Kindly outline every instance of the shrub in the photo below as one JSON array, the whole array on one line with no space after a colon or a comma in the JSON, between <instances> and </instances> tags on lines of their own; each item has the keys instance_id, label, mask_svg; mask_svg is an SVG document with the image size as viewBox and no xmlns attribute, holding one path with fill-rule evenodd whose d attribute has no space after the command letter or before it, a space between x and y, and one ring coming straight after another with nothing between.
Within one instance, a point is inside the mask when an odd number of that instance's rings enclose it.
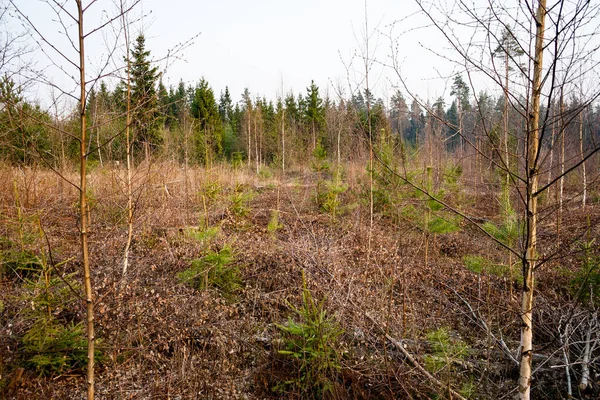
<instances>
[{"instance_id":1,"label":"shrub","mask_svg":"<svg viewBox=\"0 0 600 400\"><path fill-rule=\"evenodd\" d=\"M273 173L269 167L267 166L261 166L258 173L259 177L263 178L264 179L269 179L273 177Z\"/></svg>"},{"instance_id":2,"label":"shrub","mask_svg":"<svg viewBox=\"0 0 600 400\"><path fill-rule=\"evenodd\" d=\"M328 317L324 308L323 301L317 303L307 287L305 277L303 272L302 306L297 309L291 306L292 310L298 315L298 320L289 317L287 323L282 325L276 324L282 334L284 342L284 348L279 350L279 354L291 358L296 369L289 380L282 382L272 389L277 392L283 393L290 389L298 392L304 398L322 398L324 394L333 392L334 380L339 369L338 340L343 331L335 321Z\"/></svg>"},{"instance_id":3,"label":"shrub","mask_svg":"<svg viewBox=\"0 0 600 400\"><path fill-rule=\"evenodd\" d=\"M239 188L236 188L236 190L231 196L230 200L231 202L228 210L230 214L237 218L241 218L245 217L249 214L250 210L248 204L254 197L254 192L250 190L251 191L243 191Z\"/></svg>"},{"instance_id":4,"label":"shrub","mask_svg":"<svg viewBox=\"0 0 600 400\"><path fill-rule=\"evenodd\" d=\"M454 338L450 336L449 328L441 327L432 331L427 334L427 338L432 348L432 352L425 356L425 366L431 373L436 373L447 366L458 360L459 361L465 358L468 354L468 345L458 338Z\"/></svg>"},{"instance_id":5,"label":"shrub","mask_svg":"<svg viewBox=\"0 0 600 400\"><path fill-rule=\"evenodd\" d=\"M24 287L26 291L22 298L30 304L23 312L24 318L32 324L21 339L24 366L34 370L40 375L45 376L63 373L67 371L82 372L87 364L87 343L84 321L78 322L67 320L64 316L77 300L74 292L79 289L73 278L74 274L66 275L60 278L53 274L54 269L46 262L44 257L40 257L40 269L39 274L26 279ZM101 362L101 351L96 347L95 352L95 360ZM57 268L68 261L64 261L54 266Z\"/></svg>"},{"instance_id":6,"label":"shrub","mask_svg":"<svg viewBox=\"0 0 600 400\"><path fill-rule=\"evenodd\" d=\"M230 295L237 291L241 286L241 281L238 267L232 264L234 259L230 246L226 246L218 252L213 251L201 258L192 260L190 268L178 274L179 279L184 282L199 290L205 289L209 287L213 287L219 290L226 296Z\"/></svg>"},{"instance_id":7,"label":"shrub","mask_svg":"<svg viewBox=\"0 0 600 400\"><path fill-rule=\"evenodd\" d=\"M201 243L206 243L213 239L219 232L219 227L210 227L203 230L192 228L186 229L185 232L188 236Z\"/></svg>"},{"instance_id":8,"label":"shrub","mask_svg":"<svg viewBox=\"0 0 600 400\"><path fill-rule=\"evenodd\" d=\"M475 273L479 274L483 273L487 273L498 276L503 276L509 271L508 267L504 265L494 264L485 258L480 256L470 255L466 255L463 259L466 268Z\"/></svg>"},{"instance_id":9,"label":"shrub","mask_svg":"<svg viewBox=\"0 0 600 400\"><path fill-rule=\"evenodd\" d=\"M0 251L0 276L15 277L13 278L22 280L37 276L42 272L43 268L42 260L34 252L27 250L23 250L10 249Z\"/></svg>"},{"instance_id":10,"label":"shrub","mask_svg":"<svg viewBox=\"0 0 600 400\"><path fill-rule=\"evenodd\" d=\"M282 225L279 220L279 211L277 210L272 210L271 215L269 222L267 226L267 229L269 233L273 234L278 230L282 228Z\"/></svg>"},{"instance_id":11,"label":"shrub","mask_svg":"<svg viewBox=\"0 0 600 400\"><path fill-rule=\"evenodd\" d=\"M585 242L580 245L583 251L581 267L574 273L569 285L572 293L581 301L589 301L591 296L596 303L600 298L600 257L598 254L594 254L595 244L595 240L590 240L589 242Z\"/></svg>"},{"instance_id":12,"label":"shrub","mask_svg":"<svg viewBox=\"0 0 600 400\"><path fill-rule=\"evenodd\" d=\"M44 376L75 370L79 372L85 368L87 361L87 340L85 334L85 325L81 322L76 324L72 323L63 325L55 317L38 318L22 339L23 351L25 355L25 366L37 371L39 375ZM100 352L96 348L95 359L100 362Z\"/></svg>"}]
</instances>

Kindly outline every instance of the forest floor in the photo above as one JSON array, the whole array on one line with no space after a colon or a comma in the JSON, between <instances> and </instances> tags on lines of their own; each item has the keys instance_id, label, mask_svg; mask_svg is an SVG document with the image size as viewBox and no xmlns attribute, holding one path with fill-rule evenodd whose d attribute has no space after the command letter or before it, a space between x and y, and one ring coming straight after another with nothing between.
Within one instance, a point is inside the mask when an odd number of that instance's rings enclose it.
<instances>
[{"instance_id":1,"label":"forest floor","mask_svg":"<svg viewBox=\"0 0 600 400\"><path fill-rule=\"evenodd\" d=\"M95 302L95 324L101 356L96 372L96 394L99 399L399 398L451 398L450 389L467 398L498 399L515 397L518 369L514 361L519 347L520 265L507 269L508 251L470 223L460 222L455 233L429 233L415 218L423 218L432 210L423 206L427 201L408 198L377 208L371 226L368 176L363 165L346 170L344 181L349 188L339 195L338 216L320 211L314 198L319 176L308 170L288 171L283 179L265 170L258 175L225 167L186 170L168 163L138 168L134 177L134 237L127 276L121 276L127 232L124 170L99 166L89 174L91 206L90 251ZM82 399L86 386L82 363L41 375L23 341L47 303L38 303L44 274L12 274L15 250L37 256L58 288L62 279L72 282L73 291L82 294L76 190L49 170L0 168L0 231L3 268L0 285L0 391L8 399ZM594 368L588 390L578 393L585 326L592 326L592 309L578 299L576 285L584 256L582 242L600 241L600 206L597 191L584 210L576 201L566 202L558 236L554 207L541 216L538 247L541 255L557 254L537 270L533 398L566 398L568 385L563 348L572 342L567 354L574 365L569 369L572 390L577 398L597 398L600 392ZM444 196L480 223L502 224L496 186L460 180L457 190ZM63 325L85 321L85 302L63 288L61 302L48 312ZM403 203L412 205L413 214L396 212ZM76 173L70 170L64 177L75 179ZM184 272L195 265L206 269Z\"/></svg>"}]
</instances>

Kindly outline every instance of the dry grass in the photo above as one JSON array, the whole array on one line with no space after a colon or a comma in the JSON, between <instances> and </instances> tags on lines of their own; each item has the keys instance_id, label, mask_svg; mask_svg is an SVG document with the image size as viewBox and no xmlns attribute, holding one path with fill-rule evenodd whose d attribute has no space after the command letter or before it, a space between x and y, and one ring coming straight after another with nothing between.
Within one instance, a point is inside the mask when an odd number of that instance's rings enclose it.
<instances>
[{"instance_id":1,"label":"dry grass","mask_svg":"<svg viewBox=\"0 0 600 400\"><path fill-rule=\"evenodd\" d=\"M432 238L428 265L424 265L424 235L412 224L377 215L369 249L369 207L361 197L367 181L365 164L357 163L345 169L349 189L344 195L344 202L359 205L335 220L318 212L314 200L314 175L308 170L289 170L285 177L262 178L246 169L219 165L212 169L191 168L186 172L179 166L165 163L138 166L133 177L136 204L131 267L122 290L120 269L126 234L124 170L113 167L98 167L89 174L92 226L90 249L96 298L96 324L106 359L97 372L97 397L110 399L187 398L257 398L278 397L270 389L289 371L289 362L277 355L280 334L274 324L283 323L301 301L301 272L305 270L309 288L344 330L340 346L342 367L331 398L426 398L434 393L445 394L424 379L385 338L385 333L401 340L418 359L432 350L425 334L443 326L469 345L468 359L451 365L453 376L441 372L440 377L460 389L461 381L474 380L480 398L496 398L514 387L514 367L472 319L464 298L513 351L518 347L517 296L512 280L488 274L477 275L463 267L463 255L476 254L501 261L506 253L498 246L489 244L476 229L465 227L459 232ZM17 242L20 228L35 237L27 246L36 252L48 251L40 237L35 238L36 220L41 221L56 262L70 260L60 267L60 274L74 272L82 279L78 266L77 191L48 170L0 168L1 236ZM215 250L231 244L242 275L243 289L231 300L213 289L198 291L178 281L177 274L189 267L191 260L205 254L207 246L189 237L184 229L205 224L219 228L219 233L207 248ZM8 378L20 360L18 339L28 327L19 314L28 304L18 298L24 293L17 280L3 279L0 299L6 306L0 321L2 379ZM552 333L558 317L552 310L567 307L565 280L555 269L562 259L540 270L540 314L545 316L538 342L549 344L545 354L553 354ZM84 377L73 372L43 380L27 370L12 398L81 398L84 387ZM474 212L486 219L496 217L497 210L490 192L468 187ZM586 231L584 214L573 207L564 222L564 243ZM245 216L232 211L232 195L251 192ZM539 386L559 377L557 370L541 370L535 390L545 394ZM279 210L281 228L274 233L266 229L273 209ZM75 319L83 319L84 303L72 311ZM592 215L600 214L597 203L586 211ZM76 171L63 171L65 178L76 179ZM597 224L590 235L599 236Z\"/></svg>"}]
</instances>

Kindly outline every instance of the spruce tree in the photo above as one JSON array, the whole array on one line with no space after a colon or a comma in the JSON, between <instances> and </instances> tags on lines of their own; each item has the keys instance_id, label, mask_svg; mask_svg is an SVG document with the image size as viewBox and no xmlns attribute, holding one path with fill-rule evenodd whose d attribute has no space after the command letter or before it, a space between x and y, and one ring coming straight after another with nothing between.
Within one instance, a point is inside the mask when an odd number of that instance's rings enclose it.
<instances>
[{"instance_id":1,"label":"spruce tree","mask_svg":"<svg viewBox=\"0 0 600 400\"><path fill-rule=\"evenodd\" d=\"M313 81L311 81L311 85L307 88L307 94L305 100L305 117L312 134L313 151L316 148L317 140L321 138L319 137L323 122L325 121L323 101L319 95L319 89Z\"/></svg>"},{"instance_id":2,"label":"spruce tree","mask_svg":"<svg viewBox=\"0 0 600 400\"><path fill-rule=\"evenodd\" d=\"M197 120L196 143L196 149L198 158L204 161L206 167L211 165L215 155L221 155L222 151L223 130L217 103L213 91L206 80L202 79L196 87L194 93L191 106L191 114Z\"/></svg>"},{"instance_id":3,"label":"spruce tree","mask_svg":"<svg viewBox=\"0 0 600 400\"><path fill-rule=\"evenodd\" d=\"M131 51L131 97L132 111L131 126L134 136L133 145L138 149L146 149L150 151L156 150L163 140L160 128L161 122L156 85L160 75L158 71L158 67L152 67L150 59L150 51L146 50L145 43L145 36L142 34L137 37L134 47Z\"/></svg>"}]
</instances>

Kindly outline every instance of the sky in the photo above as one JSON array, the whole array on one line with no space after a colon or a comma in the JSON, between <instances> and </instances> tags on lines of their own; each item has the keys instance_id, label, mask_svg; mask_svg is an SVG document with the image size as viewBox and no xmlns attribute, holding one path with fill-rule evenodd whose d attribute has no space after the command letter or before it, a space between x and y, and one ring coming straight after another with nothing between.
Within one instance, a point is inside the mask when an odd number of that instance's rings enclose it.
<instances>
[{"instance_id":1,"label":"sky","mask_svg":"<svg viewBox=\"0 0 600 400\"><path fill-rule=\"evenodd\" d=\"M275 0L241 1L174 1L148 0L143 5L143 12L153 11L143 22L144 30L157 54L162 53L172 44L201 33L185 52L183 61L172 65L166 75L168 82L176 84L180 78L187 82L193 82L204 76L218 93L228 85L235 99L239 99L244 88L248 88L251 93L273 97L280 95L282 91L304 92L312 80L332 97L336 96L340 87L348 92L364 81L364 62L361 58L365 34L365 2L354 0L301 1ZM372 0L367 3L368 27L371 34L370 56L384 61L390 43L375 31L388 32L390 23L417 11L413 1L383 0ZM376 87L381 96L392 83L382 75L379 65L373 67L371 86Z\"/></svg>"},{"instance_id":2,"label":"sky","mask_svg":"<svg viewBox=\"0 0 600 400\"><path fill-rule=\"evenodd\" d=\"M149 17L144 18L144 28L157 53L163 53L171 44L200 33L194 44L185 51L184 62L176 63L167 71L167 79L174 84L181 78L188 83L204 77L218 92L228 85L235 98L239 98L244 88L248 87L251 93L273 97L289 90L304 92L313 79L323 92L329 91L329 95L335 98L340 87L349 93L364 81L364 67L365 9L364 1L315 0L295 1L202 1L194 2L179 0L169 1L151 0L144 3L144 11L153 10ZM417 10L413 1L377 0L367 3L368 29L372 35L370 39L370 58L386 61L389 40L382 37L377 30L388 33L389 24ZM393 83L387 79L379 65L373 65L370 85L382 96ZM419 43L406 43L406 52L410 52Z\"/></svg>"},{"instance_id":3,"label":"sky","mask_svg":"<svg viewBox=\"0 0 600 400\"><path fill-rule=\"evenodd\" d=\"M319 86L321 95L336 99L341 94L347 98L352 91L365 87L365 59L369 59L369 88L386 102L401 84L396 71L390 67L394 47L401 72L411 91L427 99L443 96L449 98L449 80L458 67L446 62L442 63L428 48L443 49L433 29L423 29L429 22L417 12L417 4L410 0L348 0L305 0L301 2L284 0L225 0L221 1L157 0L144 0L128 17L132 39L142 31L146 37L146 44L163 72L165 85L177 85L180 79L192 85L205 78L218 96L227 85L234 101L239 101L244 88L248 88L252 95L275 99L283 93L305 93L312 80ZM17 3L22 11L46 38L68 58L76 58L73 48L62 33L64 28L45 3L37 0L22 0ZM36 67L43 69L53 84L68 91L76 89L77 71L45 44L46 53L61 65L48 66L48 59L38 48L33 52ZM101 70L118 33L117 26L93 34L86 41L88 76L93 77ZM115 13L115 0L99 0L86 11L86 32ZM37 86L32 96L43 99L52 97L50 87ZM102 71L114 69L123 58L123 46L113 54L113 63ZM191 40L190 44L167 61L163 57L179 44ZM76 28L66 17L64 26L72 34ZM66 1L67 8L73 13L72 1ZM407 88L401 87L402 92L408 98ZM16 32L20 27L15 23L12 29Z\"/></svg>"}]
</instances>

